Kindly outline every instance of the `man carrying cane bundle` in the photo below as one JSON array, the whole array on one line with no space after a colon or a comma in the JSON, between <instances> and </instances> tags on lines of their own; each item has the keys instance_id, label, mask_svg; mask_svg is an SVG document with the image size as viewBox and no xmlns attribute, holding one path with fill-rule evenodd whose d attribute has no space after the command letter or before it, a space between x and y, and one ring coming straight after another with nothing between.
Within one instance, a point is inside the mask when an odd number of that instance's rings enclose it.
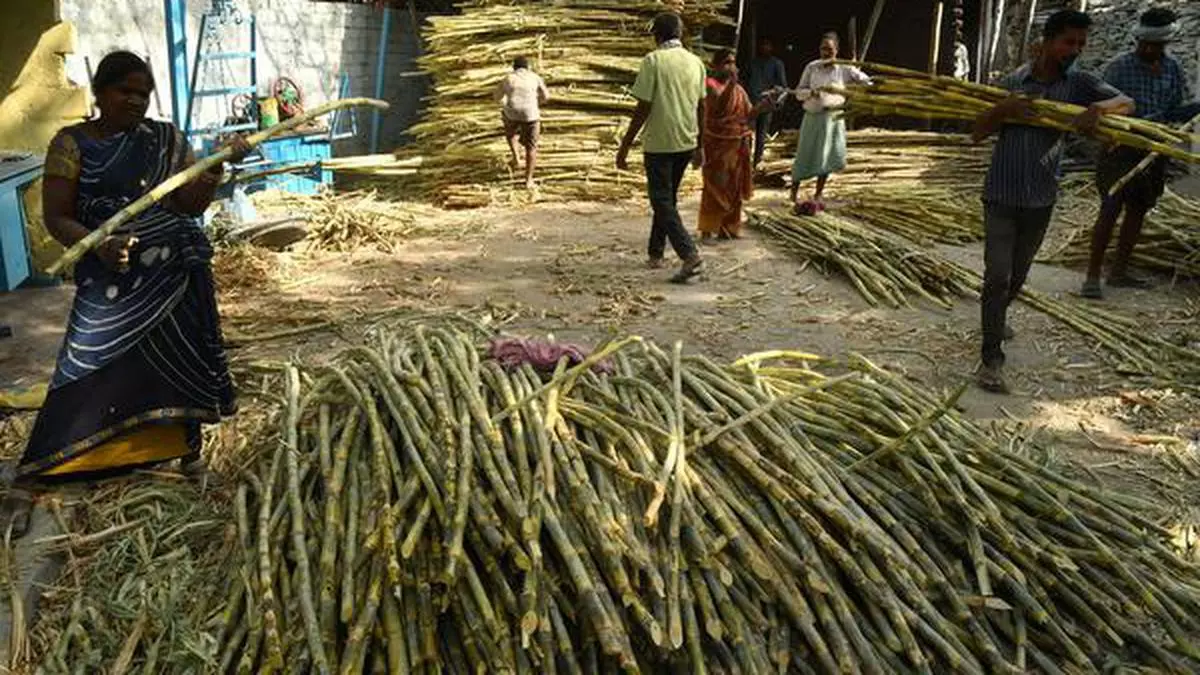
<instances>
[{"instance_id":1,"label":"man carrying cane bundle","mask_svg":"<svg viewBox=\"0 0 1200 675\"><path fill-rule=\"evenodd\" d=\"M1097 163L1096 180L1102 202L1099 216L1094 228L1087 277L1080 294L1090 299L1102 299L1101 276L1105 255L1122 210L1125 215L1108 278L1108 286L1115 287L1146 288L1150 283L1130 274L1128 266L1147 214L1155 205L1165 189L1167 160L1160 156L1134 175L1122 187L1117 184L1147 157L1147 151L1124 147L1118 147L1103 152ZM1200 111L1200 104L1187 105L1190 95L1185 73L1178 62L1166 54L1166 46L1178 32L1179 24L1175 13L1168 9L1156 8L1143 13L1135 30L1137 45L1133 51L1117 57L1105 70L1105 81L1134 99L1137 117L1160 122L1184 122Z\"/></svg>"},{"instance_id":2,"label":"man carrying cane bundle","mask_svg":"<svg viewBox=\"0 0 1200 675\"><path fill-rule=\"evenodd\" d=\"M1076 128L1085 134L1095 130L1102 115L1132 113L1134 102L1093 75L1070 68L1085 46L1091 21L1085 13L1065 9L1051 16L1044 27L1042 47L1034 59L1003 79L1000 84L1013 95L978 117L973 136L978 141L999 131L984 188L985 222L985 268L981 303L982 325L982 365L976 377L980 388L997 393L1009 392L1002 374L1005 356L1001 345L1008 335L1007 309L1020 292L1047 229L1057 197L1059 164L1063 153L1064 133L1021 123L1031 115L1031 98L1041 98L1087 106L1087 110L1076 121Z\"/></svg>"}]
</instances>

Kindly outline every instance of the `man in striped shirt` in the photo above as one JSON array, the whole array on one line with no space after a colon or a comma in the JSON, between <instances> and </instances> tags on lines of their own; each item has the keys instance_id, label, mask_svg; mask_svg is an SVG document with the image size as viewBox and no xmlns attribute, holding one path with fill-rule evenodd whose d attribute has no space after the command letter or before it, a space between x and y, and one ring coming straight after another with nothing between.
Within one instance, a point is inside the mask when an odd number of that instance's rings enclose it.
<instances>
[{"instance_id":1,"label":"man in striped shirt","mask_svg":"<svg viewBox=\"0 0 1200 675\"><path fill-rule=\"evenodd\" d=\"M999 131L984 188L985 224L985 269L981 303L982 333L982 365L976 376L980 387L999 394L1009 392L1002 373L1005 357L1001 343L1012 335L1007 325L1007 309L1020 292L1046 232L1057 196L1059 167L1065 138L1065 133L1021 123L1032 114L1031 100L1039 97L1088 107L1075 122L1080 133L1094 132L1102 115L1132 113L1134 102L1097 77L1071 68L1086 44L1091 19L1080 11L1064 10L1051 15L1044 28L1042 46L1035 59L1004 78L1000 85L1013 93L1010 97L978 117L973 135L977 141Z\"/></svg>"}]
</instances>

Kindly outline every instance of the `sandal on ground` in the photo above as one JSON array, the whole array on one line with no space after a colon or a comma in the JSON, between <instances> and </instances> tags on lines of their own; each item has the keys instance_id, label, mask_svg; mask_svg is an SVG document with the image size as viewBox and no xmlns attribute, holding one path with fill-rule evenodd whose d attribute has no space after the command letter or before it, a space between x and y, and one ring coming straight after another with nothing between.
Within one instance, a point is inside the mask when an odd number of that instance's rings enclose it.
<instances>
[{"instance_id":1,"label":"sandal on ground","mask_svg":"<svg viewBox=\"0 0 1200 675\"><path fill-rule=\"evenodd\" d=\"M670 282L676 284L685 284L693 277L700 273L702 266L702 260L699 258L694 258L684 262L680 269L675 275L670 278Z\"/></svg>"},{"instance_id":2,"label":"sandal on ground","mask_svg":"<svg viewBox=\"0 0 1200 675\"><path fill-rule=\"evenodd\" d=\"M979 387L985 391L998 394L1007 394L1012 393L1002 374L1002 369L998 366L981 366L976 375L976 382Z\"/></svg>"},{"instance_id":3,"label":"sandal on ground","mask_svg":"<svg viewBox=\"0 0 1200 675\"><path fill-rule=\"evenodd\" d=\"M1098 300L1103 299L1103 290L1101 284L1098 280L1089 280L1084 282L1083 286L1081 288L1080 294L1083 298Z\"/></svg>"},{"instance_id":4,"label":"sandal on ground","mask_svg":"<svg viewBox=\"0 0 1200 675\"><path fill-rule=\"evenodd\" d=\"M652 269L660 269L665 267L666 263L664 258L649 258L646 264L647 268Z\"/></svg>"},{"instance_id":5,"label":"sandal on ground","mask_svg":"<svg viewBox=\"0 0 1200 675\"><path fill-rule=\"evenodd\" d=\"M1152 288L1153 284L1150 280L1125 274L1110 276L1107 283L1111 287L1119 288L1142 289L1147 289Z\"/></svg>"},{"instance_id":6,"label":"sandal on ground","mask_svg":"<svg viewBox=\"0 0 1200 675\"><path fill-rule=\"evenodd\" d=\"M12 539L18 539L24 536L29 528L34 502L34 494L27 489L13 486L9 488L8 493L0 507L0 512L6 521L6 528Z\"/></svg>"}]
</instances>

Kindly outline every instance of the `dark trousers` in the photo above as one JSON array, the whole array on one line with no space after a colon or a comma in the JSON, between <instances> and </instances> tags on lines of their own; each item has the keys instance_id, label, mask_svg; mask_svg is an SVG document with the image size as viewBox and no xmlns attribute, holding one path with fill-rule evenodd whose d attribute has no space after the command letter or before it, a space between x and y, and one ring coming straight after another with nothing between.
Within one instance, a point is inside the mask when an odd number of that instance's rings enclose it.
<instances>
[{"instance_id":1,"label":"dark trousers","mask_svg":"<svg viewBox=\"0 0 1200 675\"><path fill-rule=\"evenodd\" d=\"M981 301L982 319L982 360L985 366L1002 366L1005 358L1002 348L1005 330L1007 309L1019 294L1026 280L1034 259L1043 241L1053 210L1053 206L1042 208L1020 208L988 203L985 207L985 268Z\"/></svg>"},{"instance_id":2,"label":"dark trousers","mask_svg":"<svg viewBox=\"0 0 1200 675\"><path fill-rule=\"evenodd\" d=\"M762 114L757 117L755 129L754 162L754 166L757 166L762 160L764 153L766 140L771 128L772 115L768 114Z\"/></svg>"},{"instance_id":3,"label":"dark trousers","mask_svg":"<svg viewBox=\"0 0 1200 675\"><path fill-rule=\"evenodd\" d=\"M666 242L669 240L676 254L683 260L688 260L696 256L696 248L690 235L684 225L678 210L677 199L679 187L693 155L692 150L679 153L645 153L644 158L649 198L653 212L653 221L649 241L648 252L650 259L660 259L664 257Z\"/></svg>"}]
</instances>

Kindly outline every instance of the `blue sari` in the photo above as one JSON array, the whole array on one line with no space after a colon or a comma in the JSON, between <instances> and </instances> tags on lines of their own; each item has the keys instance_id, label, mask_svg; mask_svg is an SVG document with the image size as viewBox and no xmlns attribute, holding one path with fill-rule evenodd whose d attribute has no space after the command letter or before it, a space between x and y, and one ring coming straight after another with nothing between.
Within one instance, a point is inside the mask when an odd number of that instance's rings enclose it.
<instances>
[{"instance_id":1,"label":"blue sari","mask_svg":"<svg viewBox=\"0 0 1200 675\"><path fill-rule=\"evenodd\" d=\"M212 423L235 411L235 397L222 344L211 267L212 249L196 217L177 213L159 203L118 230L137 238L127 272L110 270L93 254L86 255L75 267L76 294L46 402L39 415L17 473L34 477L76 460L99 447L153 424L181 424L186 428L187 448L175 456L199 452L201 423ZM145 120L135 129L102 139L91 138L79 125L62 131L56 149L68 148L77 164L78 188L75 219L91 230L182 168L188 151L181 135L168 123ZM101 470L122 470L144 462L128 464L107 455ZM47 161L47 175L54 175L52 168L56 146Z\"/></svg>"}]
</instances>

